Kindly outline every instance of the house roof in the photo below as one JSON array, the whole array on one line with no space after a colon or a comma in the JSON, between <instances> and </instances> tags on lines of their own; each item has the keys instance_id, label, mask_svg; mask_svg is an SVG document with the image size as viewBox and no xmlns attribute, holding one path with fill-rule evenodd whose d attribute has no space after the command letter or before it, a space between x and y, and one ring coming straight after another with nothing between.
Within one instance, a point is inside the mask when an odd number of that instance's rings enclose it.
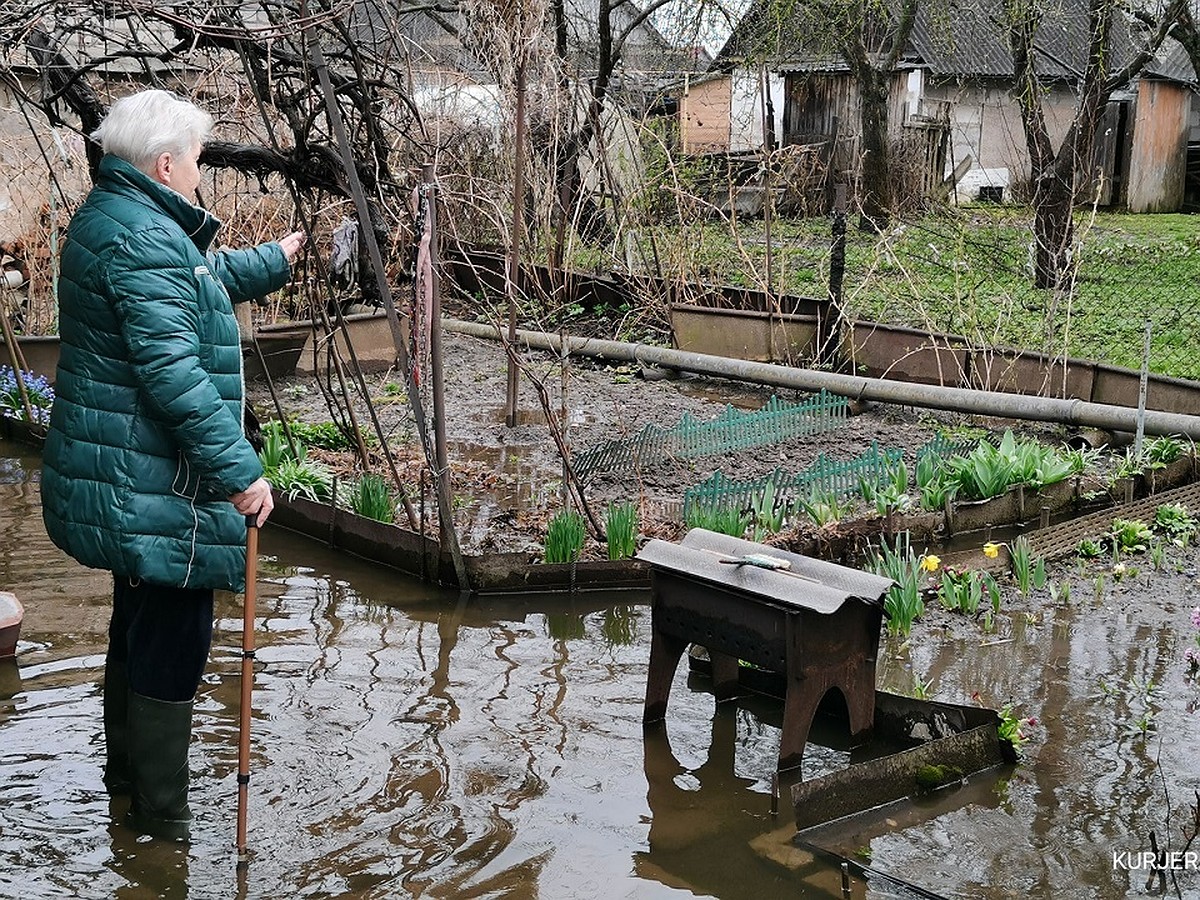
<instances>
[{"instance_id":1,"label":"house roof","mask_svg":"<svg viewBox=\"0 0 1200 900\"><path fill-rule=\"evenodd\" d=\"M932 74L941 76L1012 77L1012 60L998 4L993 0L938 0L920 4L909 47ZM1085 67L1089 44L1087 0L1054 0L1041 7L1041 21L1034 42L1037 70L1042 77L1072 79L1079 77ZM1138 51L1151 34L1126 16L1118 14L1113 19L1111 71L1119 71ZM1176 41L1168 39L1145 68L1146 75L1193 83L1196 77L1186 53Z\"/></svg>"},{"instance_id":2,"label":"house roof","mask_svg":"<svg viewBox=\"0 0 1200 900\"><path fill-rule=\"evenodd\" d=\"M486 50L471 38L472 24L460 7L445 11L409 0L354 0L347 25L354 40L377 51L387 50L393 54L411 53L416 64L460 71L477 81L488 82L494 79L484 58ZM628 32L619 67L622 72L673 71L696 68L694 64L685 65L692 55L691 48L673 48L649 17L634 24L635 18L641 14L640 3L625 2L612 8L614 36ZM577 67L585 72L594 69L599 38L598 31L599 0L564 0L563 8L570 52Z\"/></svg>"},{"instance_id":3,"label":"house roof","mask_svg":"<svg viewBox=\"0 0 1200 900\"><path fill-rule=\"evenodd\" d=\"M922 68L940 77L1012 77L1013 67L1004 26L1000 0L926 0L918 5L917 19L900 62L901 69ZM718 55L713 67L728 70L749 59L760 61L780 71L817 72L846 71L846 65L832 45L827 22L820 28L806 5L791 6L786 14L780 11L779 0L756 0ZM1087 0L1052 0L1041 7L1042 20L1035 39L1036 67L1042 77L1073 79L1082 72L1088 51ZM1144 70L1148 76L1196 84L1196 76L1185 51L1175 40L1169 38ZM1148 35L1145 29L1124 15L1116 15L1113 22L1111 71L1117 71L1135 54Z\"/></svg>"},{"instance_id":4,"label":"house roof","mask_svg":"<svg viewBox=\"0 0 1200 900\"><path fill-rule=\"evenodd\" d=\"M486 65L459 37L466 27L460 11L442 12L427 6L418 7L405 0L357 0L350 8L346 23L348 32L354 41L378 54L402 58L410 55L417 67L441 68L457 71L477 81L491 81Z\"/></svg>"}]
</instances>

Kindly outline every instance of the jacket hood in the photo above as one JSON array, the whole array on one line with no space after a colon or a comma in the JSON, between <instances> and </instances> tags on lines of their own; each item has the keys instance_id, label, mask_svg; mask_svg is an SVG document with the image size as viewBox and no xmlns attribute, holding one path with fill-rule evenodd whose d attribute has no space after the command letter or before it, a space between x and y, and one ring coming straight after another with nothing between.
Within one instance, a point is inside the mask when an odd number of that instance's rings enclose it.
<instances>
[{"instance_id":1,"label":"jacket hood","mask_svg":"<svg viewBox=\"0 0 1200 900\"><path fill-rule=\"evenodd\" d=\"M220 220L207 211L193 204L177 192L153 179L126 161L111 154L106 154L101 158L95 188L117 194L138 203L156 207L176 221L201 253L205 253L222 224Z\"/></svg>"}]
</instances>

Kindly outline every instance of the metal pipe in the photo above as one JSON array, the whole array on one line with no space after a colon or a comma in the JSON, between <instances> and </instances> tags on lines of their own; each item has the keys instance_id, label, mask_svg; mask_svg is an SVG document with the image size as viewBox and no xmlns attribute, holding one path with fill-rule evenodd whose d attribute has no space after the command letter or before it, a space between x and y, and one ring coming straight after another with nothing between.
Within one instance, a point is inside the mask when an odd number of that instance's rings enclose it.
<instances>
[{"instance_id":1,"label":"metal pipe","mask_svg":"<svg viewBox=\"0 0 1200 900\"><path fill-rule=\"evenodd\" d=\"M517 339L530 348L561 353L564 339L569 353L616 361L650 364L686 372L771 386L809 391L826 390L847 398L1017 419L1052 422L1132 433L1137 428L1138 411L1132 408L1073 399L1053 398L870 378L742 360L654 346L588 338L566 337L519 329ZM1145 433L1155 435L1179 435L1200 441L1200 416L1149 410L1145 412ZM480 338L500 339L495 326L449 319L444 322L446 330Z\"/></svg>"}]
</instances>

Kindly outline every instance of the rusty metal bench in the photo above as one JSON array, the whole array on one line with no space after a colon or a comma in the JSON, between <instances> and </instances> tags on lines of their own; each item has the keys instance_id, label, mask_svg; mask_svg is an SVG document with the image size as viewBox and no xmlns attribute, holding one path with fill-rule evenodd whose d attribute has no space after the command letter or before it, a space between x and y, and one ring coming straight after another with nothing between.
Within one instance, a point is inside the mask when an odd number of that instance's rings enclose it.
<instances>
[{"instance_id":1,"label":"rusty metal bench","mask_svg":"<svg viewBox=\"0 0 1200 900\"><path fill-rule=\"evenodd\" d=\"M637 556L651 566L652 637L643 722L649 724L663 721L677 664L690 642L704 646L711 657L713 685L718 702L737 695L739 659L786 676L786 691L778 770L783 771L800 765L815 711L828 691L837 688L845 699L853 744L869 737L874 717L876 659L882 620L882 597L893 581L873 574L700 529L692 529L679 544L654 539Z\"/></svg>"}]
</instances>

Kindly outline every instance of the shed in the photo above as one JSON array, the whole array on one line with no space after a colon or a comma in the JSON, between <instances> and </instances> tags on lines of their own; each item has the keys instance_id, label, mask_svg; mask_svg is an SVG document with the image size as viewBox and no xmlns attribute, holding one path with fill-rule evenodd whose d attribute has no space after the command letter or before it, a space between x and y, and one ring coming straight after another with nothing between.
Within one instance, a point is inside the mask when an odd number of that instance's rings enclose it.
<instances>
[{"instance_id":1,"label":"shed","mask_svg":"<svg viewBox=\"0 0 1200 900\"><path fill-rule=\"evenodd\" d=\"M953 191L958 201L1022 199L1026 195L1030 166L999 0L961 0L949 8L942 4L920 3L914 28L893 75L889 108L889 131L892 141L912 152L921 150L939 182L971 161ZM1091 172L1095 194L1102 206L1122 206L1133 212L1177 211L1183 204L1186 149L1196 77L1183 46L1169 37L1137 78L1112 96L1097 132ZM836 143L830 155L839 178L854 180L858 164L858 88L843 59L830 50L828 37L797 26L776 14L776 0L755 0L715 60L714 69L731 75L756 73L764 65L784 81L774 105L780 112L783 144ZM1068 0L1043 8L1036 44L1039 71L1044 83L1043 107L1052 141L1059 143L1074 114L1076 75L1084 69L1088 49L1087 10L1085 0ZM1143 32L1125 16L1114 17L1109 68L1116 73L1139 48ZM940 135L947 135L945 151L939 150Z\"/></svg>"}]
</instances>

